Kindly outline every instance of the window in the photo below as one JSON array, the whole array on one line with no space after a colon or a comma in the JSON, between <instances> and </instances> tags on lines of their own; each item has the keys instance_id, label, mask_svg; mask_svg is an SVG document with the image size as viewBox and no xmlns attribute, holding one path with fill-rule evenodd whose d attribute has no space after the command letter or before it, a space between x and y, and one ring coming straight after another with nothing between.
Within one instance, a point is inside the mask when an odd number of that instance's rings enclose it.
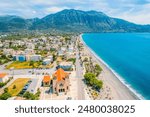
<instances>
[{"instance_id":1,"label":"window","mask_svg":"<svg viewBox=\"0 0 150 117\"><path fill-rule=\"evenodd\" d=\"M58 86L63 87L64 85L62 83Z\"/></svg>"}]
</instances>

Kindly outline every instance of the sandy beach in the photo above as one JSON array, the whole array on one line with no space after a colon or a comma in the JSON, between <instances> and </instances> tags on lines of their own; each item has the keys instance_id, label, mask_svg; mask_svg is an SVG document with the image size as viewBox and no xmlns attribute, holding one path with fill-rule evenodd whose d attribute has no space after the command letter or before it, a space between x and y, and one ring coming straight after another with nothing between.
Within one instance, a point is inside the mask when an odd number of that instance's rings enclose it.
<instances>
[{"instance_id":1,"label":"sandy beach","mask_svg":"<svg viewBox=\"0 0 150 117\"><path fill-rule=\"evenodd\" d=\"M80 41L83 43L84 47L84 53L86 53L88 55L92 57L93 62L95 62L99 64L103 70L101 74L99 75L99 79L103 81L104 83L103 89L101 93L100 91L100 99L104 99L121 100L137 100L141 99L137 97L127 86L123 84L111 70L110 68L105 65L103 61L94 54L87 45L83 42L82 37L80 34Z\"/></svg>"}]
</instances>

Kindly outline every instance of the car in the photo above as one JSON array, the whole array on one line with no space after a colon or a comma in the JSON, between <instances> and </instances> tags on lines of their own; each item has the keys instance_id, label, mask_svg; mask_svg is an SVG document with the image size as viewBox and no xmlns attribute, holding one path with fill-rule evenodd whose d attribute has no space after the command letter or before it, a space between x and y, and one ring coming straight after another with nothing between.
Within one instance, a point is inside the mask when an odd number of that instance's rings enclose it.
<instances>
[{"instance_id":1,"label":"car","mask_svg":"<svg viewBox=\"0 0 150 117\"><path fill-rule=\"evenodd\" d=\"M72 97L67 97L66 100L72 100Z\"/></svg>"},{"instance_id":2,"label":"car","mask_svg":"<svg viewBox=\"0 0 150 117\"><path fill-rule=\"evenodd\" d=\"M31 80L27 82L29 83L33 82L31 81Z\"/></svg>"}]
</instances>

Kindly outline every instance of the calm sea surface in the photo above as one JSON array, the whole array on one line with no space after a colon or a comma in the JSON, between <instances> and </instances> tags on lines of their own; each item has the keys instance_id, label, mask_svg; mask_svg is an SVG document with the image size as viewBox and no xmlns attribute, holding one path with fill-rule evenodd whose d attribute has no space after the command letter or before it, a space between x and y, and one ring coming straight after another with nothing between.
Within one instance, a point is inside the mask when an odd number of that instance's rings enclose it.
<instances>
[{"instance_id":1,"label":"calm sea surface","mask_svg":"<svg viewBox=\"0 0 150 117\"><path fill-rule=\"evenodd\" d=\"M92 33L87 33L82 35L83 39L87 46L88 46L112 69L118 74L120 75L125 82L127 86L128 85L133 89L139 94L145 98L150 100L150 33L96 33L98 34ZM118 90L120 89L115 89Z\"/></svg>"}]
</instances>

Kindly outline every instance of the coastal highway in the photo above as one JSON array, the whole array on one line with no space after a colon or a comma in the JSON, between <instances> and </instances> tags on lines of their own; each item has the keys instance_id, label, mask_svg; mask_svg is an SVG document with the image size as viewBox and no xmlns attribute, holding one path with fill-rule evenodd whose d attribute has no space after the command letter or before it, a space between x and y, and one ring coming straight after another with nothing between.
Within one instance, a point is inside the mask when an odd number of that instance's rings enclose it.
<instances>
[{"instance_id":1,"label":"coastal highway","mask_svg":"<svg viewBox=\"0 0 150 117\"><path fill-rule=\"evenodd\" d=\"M76 76L78 80L77 83L78 81L78 100L84 100L85 98L84 84L83 80L84 78L83 77L83 73L82 66L80 64L79 55L79 51L80 50L76 49Z\"/></svg>"}]
</instances>

